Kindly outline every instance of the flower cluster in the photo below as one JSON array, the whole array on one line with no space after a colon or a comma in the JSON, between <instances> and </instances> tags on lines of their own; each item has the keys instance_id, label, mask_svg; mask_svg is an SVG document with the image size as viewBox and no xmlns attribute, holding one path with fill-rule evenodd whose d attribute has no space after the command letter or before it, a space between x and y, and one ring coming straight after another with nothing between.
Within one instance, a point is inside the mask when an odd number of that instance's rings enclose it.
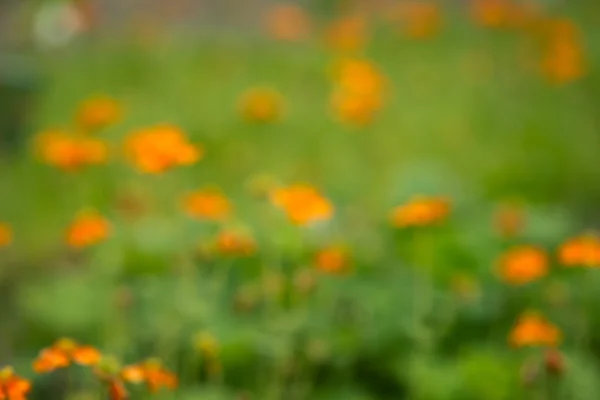
<instances>
[{"instance_id":1,"label":"flower cluster","mask_svg":"<svg viewBox=\"0 0 600 400\"><path fill-rule=\"evenodd\" d=\"M172 125L158 125L134 132L128 137L125 146L126 154L133 165L142 172L150 174L155 174L164 172L174 167L179 166L192 165L201 159L203 155L203 149L190 143L185 136L182 130Z\"/></svg>"},{"instance_id":2,"label":"flower cluster","mask_svg":"<svg viewBox=\"0 0 600 400\"><path fill-rule=\"evenodd\" d=\"M101 140L81 135L72 134L61 131L48 131L40 134L36 139L36 147L39 157L44 163L69 171L75 171L87 166L101 164L107 161L108 155L108 146Z\"/></svg>"}]
</instances>

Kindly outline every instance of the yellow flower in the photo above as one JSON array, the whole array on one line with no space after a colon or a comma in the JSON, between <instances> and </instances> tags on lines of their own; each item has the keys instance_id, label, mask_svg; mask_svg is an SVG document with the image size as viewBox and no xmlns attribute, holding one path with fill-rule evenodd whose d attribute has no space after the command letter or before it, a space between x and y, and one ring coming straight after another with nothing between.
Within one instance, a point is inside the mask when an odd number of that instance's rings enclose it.
<instances>
[{"instance_id":1,"label":"yellow flower","mask_svg":"<svg viewBox=\"0 0 600 400\"><path fill-rule=\"evenodd\" d=\"M94 245L106 239L110 232L110 224L107 220L94 210L86 211L79 214L69 227L66 237L67 244L75 248L82 248Z\"/></svg>"},{"instance_id":2,"label":"yellow flower","mask_svg":"<svg viewBox=\"0 0 600 400\"><path fill-rule=\"evenodd\" d=\"M438 197L415 197L414 199L402 205L398 206L392 211L391 218L391 222L393 226L401 228L407 227L426 226L439 222L447 218L450 211L450 206L449 202L446 198Z\"/></svg>"},{"instance_id":3,"label":"yellow flower","mask_svg":"<svg viewBox=\"0 0 600 400\"><path fill-rule=\"evenodd\" d=\"M274 89L266 87L258 87L249 90L242 95L240 101L240 110L243 118L248 122L265 123L270 123L275 122L281 119L283 115L284 105L284 101L282 95Z\"/></svg>"},{"instance_id":4,"label":"yellow flower","mask_svg":"<svg viewBox=\"0 0 600 400\"><path fill-rule=\"evenodd\" d=\"M195 191L185 196L183 200L183 206L188 215L195 218L217 221L227 219L231 214L232 208L228 198L223 195L218 189L208 188Z\"/></svg>"},{"instance_id":5,"label":"yellow flower","mask_svg":"<svg viewBox=\"0 0 600 400\"><path fill-rule=\"evenodd\" d=\"M271 201L274 205L284 210L292 222L297 225L307 225L314 222L324 221L328 220L332 217L334 210L332 204L325 198L312 186L304 184L297 184L288 187L280 188L273 190L270 195Z\"/></svg>"},{"instance_id":6,"label":"yellow flower","mask_svg":"<svg viewBox=\"0 0 600 400\"><path fill-rule=\"evenodd\" d=\"M508 283L514 285L522 285L539 279L543 277L547 274L549 261L545 251L535 246L518 246L507 251L500 259L498 267L498 272L501 278Z\"/></svg>"},{"instance_id":7,"label":"yellow flower","mask_svg":"<svg viewBox=\"0 0 600 400\"><path fill-rule=\"evenodd\" d=\"M564 266L571 267L579 266L582 267L600 267L600 237L593 233L589 233L571 239L562 244L559 249L559 260Z\"/></svg>"},{"instance_id":8,"label":"yellow flower","mask_svg":"<svg viewBox=\"0 0 600 400\"><path fill-rule=\"evenodd\" d=\"M77 113L77 123L86 131L94 131L105 127L115 123L121 118L122 112L120 104L115 100L106 96L99 96L90 98L84 101L80 106Z\"/></svg>"},{"instance_id":9,"label":"yellow flower","mask_svg":"<svg viewBox=\"0 0 600 400\"><path fill-rule=\"evenodd\" d=\"M152 174L156 174L164 172L173 167L187 165L192 165L201 159L203 155L203 150L199 147L189 143L183 132L177 127L170 125L160 125L143 129L131 134L126 141L125 148L128 157L133 164L142 172Z\"/></svg>"},{"instance_id":10,"label":"yellow flower","mask_svg":"<svg viewBox=\"0 0 600 400\"><path fill-rule=\"evenodd\" d=\"M206 357L210 358L214 358L218 356L219 350L219 344L216 338L210 333L206 331L200 331L194 338L194 345L196 349Z\"/></svg>"},{"instance_id":11,"label":"yellow flower","mask_svg":"<svg viewBox=\"0 0 600 400\"><path fill-rule=\"evenodd\" d=\"M558 328L539 314L534 312L528 312L521 316L512 330L509 336L509 342L515 347L538 346L544 346L553 347L558 345L562 338L562 334Z\"/></svg>"}]
</instances>

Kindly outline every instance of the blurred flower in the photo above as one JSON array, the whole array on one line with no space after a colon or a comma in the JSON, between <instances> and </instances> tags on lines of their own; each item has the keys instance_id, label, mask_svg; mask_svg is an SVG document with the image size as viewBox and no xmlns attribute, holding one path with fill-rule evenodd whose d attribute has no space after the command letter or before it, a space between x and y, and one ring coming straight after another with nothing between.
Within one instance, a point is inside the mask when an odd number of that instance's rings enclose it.
<instances>
[{"instance_id":1,"label":"blurred flower","mask_svg":"<svg viewBox=\"0 0 600 400\"><path fill-rule=\"evenodd\" d=\"M537 357L530 357L525 360L521 366L519 376L520 374L520 380L523 385L528 388L533 387L540 376L540 365L539 361Z\"/></svg>"},{"instance_id":2,"label":"blurred flower","mask_svg":"<svg viewBox=\"0 0 600 400\"><path fill-rule=\"evenodd\" d=\"M423 226L431 225L446 219L450 211L450 203L446 198L440 197L416 197L408 202L393 209L391 216L391 221L392 225L399 228Z\"/></svg>"},{"instance_id":3,"label":"blurred flower","mask_svg":"<svg viewBox=\"0 0 600 400\"><path fill-rule=\"evenodd\" d=\"M77 113L77 120L80 126L86 131L95 131L115 123L121 118L122 112L121 106L115 99L104 96L100 96L90 98L84 101L80 106Z\"/></svg>"},{"instance_id":4,"label":"blurred flower","mask_svg":"<svg viewBox=\"0 0 600 400\"><path fill-rule=\"evenodd\" d=\"M140 193L130 192L126 192L124 193L120 193L115 200L115 207L117 212L126 220L131 222L138 220L148 212L149 206L147 196Z\"/></svg>"},{"instance_id":5,"label":"blurred flower","mask_svg":"<svg viewBox=\"0 0 600 400\"><path fill-rule=\"evenodd\" d=\"M549 373L555 376L560 376L564 374L565 370L565 360L563 354L559 350L555 349L547 349L545 354L544 361L546 369Z\"/></svg>"},{"instance_id":6,"label":"blurred flower","mask_svg":"<svg viewBox=\"0 0 600 400\"><path fill-rule=\"evenodd\" d=\"M372 62L365 59L352 58L343 60L335 67L335 82L342 91L363 95L369 95L382 93L385 89L387 84L385 78L377 66Z\"/></svg>"},{"instance_id":7,"label":"blurred flower","mask_svg":"<svg viewBox=\"0 0 600 400\"><path fill-rule=\"evenodd\" d=\"M5 247L11 244L13 240L13 232L11 226L6 223L0 222L0 248Z\"/></svg>"},{"instance_id":8,"label":"blurred flower","mask_svg":"<svg viewBox=\"0 0 600 400\"><path fill-rule=\"evenodd\" d=\"M217 241L217 249L222 255L245 256L252 255L256 250L256 244L254 239L248 234L233 230L223 230L218 234Z\"/></svg>"},{"instance_id":9,"label":"blurred flower","mask_svg":"<svg viewBox=\"0 0 600 400\"><path fill-rule=\"evenodd\" d=\"M31 383L27 380L15 374L14 370L10 367L5 367L0 370L0 399L5 400L26 400L26 397L31 388Z\"/></svg>"},{"instance_id":10,"label":"blurred flower","mask_svg":"<svg viewBox=\"0 0 600 400\"><path fill-rule=\"evenodd\" d=\"M311 292L316 286L316 281L314 272L310 269L304 268L296 272L293 278L294 288L301 294L307 294Z\"/></svg>"},{"instance_id":11,"label":"blurred flower","mask_svg":"<svg viewBox=\"0 0 600 400\"><path fill-rule=\"evenodd\" d=\"M336 71L335 80L336 85L332 95L331 105L336 115L341 121L355 125L361 126L369 123L373 120L374 116L383 106L383 99L387 83L383 75L374 64L369 61L360 59L349 59L340 63Z\"/></svg>"},{"instance_id":12,"label":"blurred flower","mask_svg":"<svg viewBox=\"0 0 600 400\"><path fill-rule=\"evenodd\" d=\"M509 340L512 345L516 347L535 346L544 346L553 347L558 345L561 341L562 335L559 329L539 314L530 312L524 314L518 319L517 323L513 328L509 336Z\"/></svg>"},{"instance_id":13,"label":"blurred flower","mask_svg":"<svg viewBox=\"0 0 600 400\"><path fill-rule=\"evenodd\" d=\"M127 366L122 369L121 376L124 381L135 384L145 383L151 392L155 393L164 387L170 389L175 389L179 383L176 375L164 368L160 360L154 359L150 359L141 363Z\"/></svg>"},{"instance_id":14,"label":"blurred flower","mask_svg":"<svg viewBox=\"0 0 600 400\"><path fill-rule=\"evenodd\" d=\"M203 155L203 151L200 147L192 145L187 139L179 128L169 125L159 125L157 126L143 129L130 134L125 143L125 148L127 155L130 160L141 172L153 174L161 173L173 167L185 165L192 165L201 159Z\"/></svg>"},{"instance_id":15,"label":"blurred flower","mask_svg":"<svg viewBox=\"0 0 600 400\"><path fill-rule=\"evenodd\" d=\"M572 21L565 19L559 19L549 22L549 31L542 61L542 69L547 78L553 83L558 84L564 84L572 82L581 78L585 73L585 54L579 29Z\"/></svg>"},{"instance_id":16,"label":"blurred flower","mask_svg":"<svg viewBox=\"0 0 600 400\"><path fill-rule=\"evenodd\" d=\"M284 276L278 272L271 271L264 274L262 278L262 289L265 295L272 298L276 298L282 294L286 284Z\"/></svg>"},{"instance_id":17,"label":"blurred flower","mask_svg":"<svg viewBox=\"0 0 600 400\"><path fill-rule=\"evenodd\" d=\"M356 15L357 16L347 16L334 21L329 25L325 33L325 41L329 48L335 51L342 52L356 52L365 47L367 39L367 23L364 17Z\"/></svg>"},{"instance_id":18,"label":"blurred flower","mask_svg":"<svg viewBox=\"0 0 600 400\"><path fill-rule=\"evenodd\" d=\"M107 382L108 384L108 391L110 400L125 400L129 398L129 394L124 384L121 380L117 379L112 379Z\"/></svg>"},{"instance_id":19,"label":"blurred flower","mask_svg":"<svg viewBox=\"0 0 600 400\"><path fill-rule=\"evenodd\" d=\"M283 116L284 106L284 101L282 95L274 89L266 87L258 87L249 90L242 95L240 101L240 110L243 118L248 122L267 123L277 122Z\"/></svg>"},{"instance_id":20,"label":"blurred flower","mask_svg":"<svg viewBox=\"0 0 600 400\"><path fill-rule=\"evenodd\" d=\"M482 26L495 28L503 26L507 23L510 11L510 4L509 0L471 0L471 13L474 20Z\"/></svg>"},{"instance_id":21,"label":"blurred flower","mask_svg":"<svg viewBox=\"0 0 600 400\"><path fill-rule=\"evenodd\" d=\"M204 359L206 366L207 373L212 377L220 375L222 371L222 367L219 355L219 344L216 338L212 334L207 331L200 331L194 338L194 346Z\"/></svg>"},{"instance_id":22,"label":"blurred flower","mask_svg":"<svg viewBox=\"0 0 600 400\"><path fill-rule=\"evenodd\" d=\"M126 388L121 375L122 370L119 361L110 356L105 356L94 368L94 373L107 387L109 400L125 400L129 399L129 394Z\"/></svg>"},{"instance_id":23,"label":"blurred flower","mask_svg":"<svg viewBox=\"0 0 600 400\"><path fill-rule=\"evenodd\" d=\"M399 16L401 20L405 34L410 37L416 39L426 39L434 36L439 32L442 22L442 17L440 8L436 3L427 1L407 0L400 4Z\"/></svg>"},{"instance_id":24,"label":"blurred flower","mask_svg":"<svg viewBox=\"0 0 600 400\"><path fill-rule=\"evenodd\" d=\"M218 357L219 351L219 345L217 340L214 335L207 331L200 331L195 335L194 340L194 346L197 351L201 353L204 357L213 358Z\"/></svg>"},{"instance_id":25,"label":"blurred flower","mask_svg":"<svg viewBox=\"0 0 600 400\"><path fill-rule=\"evenodd\" d=\"M110 223L95 210L86 210L78 215L67 230L66 239L67 243L72 247L77 248L82 248L94 245L106 239L110 232Z\"/></svg>"},{"instance_id":26,"label":"blurred flower","mask_svg":"<svg viewBox=\"0 0 600 400\"><path fill-rule=\"evenodd\" d=\"M569 267L574 267L578 266L583 267L600 267L600 237L593 233L589 233L568 240L561 245L559 249L559 259L562 265Z\"/></svg>"},{"instance_id":27,"label":"blurred flower","mask_svg":"<svg viewBox=\"0 0 600 400\"><path fill-rule=\"evenodd\" d=\"M274 39L285 41L300 41L308 38L311 30L311 23L308 15L300 6L291 3L283 4L275 4L269 11L266 17L266 23L268 32Z\"/></svg>"},{"instance_id":28,"label":"blurred flower","mask_svg":"<svg viewBox=\"0 0 600 400\"><path fill-rule=\"evenodd\" d=\"M499 206L496 210L494 214L493 226L496 232L501 236L507 238L515 237L521 233L525 225L526 216L522 207L515 204L506 203Z\"/></svg>"},{"instance_id":29,"label":"blurred flower","mask_svg":"<svg viewBox=\"0 0 600 400\"><path fill-rule=\"evenodd\" d=\"M231 215L232 209L229 199L222 194L220 190L211 188L208 188L195 191L185 196L183 200L183 205L184 209L189 216L200 219L217 221L226 219Z\"/></svg>"},{"instance_id":30,"label":"blurred flower","mask_svg":"<svg viewBox=\"0 0 600 400\"><path fill-rule=\"evenodd\" d=\"M87 366L95 366L101 359L102 355L98 350L91 346L79 345L75 340L63 338L57 341L50 347L43 349L33 364L33 368L36 373L46 373L51 372L57 369L68 367L72 363Z\"/></svg>"},{"instance_id":31,"label":"blurred flower","mask_svg":"<svg viewBox=\"0 0 600 400\"><path fill-rule=\"evenodd\" d=\"M106 144L98 139L73 135L60 131L46 131L37 136L35 143L36 151L43 162L56 167L66 170L77 170L85 166L104 163L107 159L108 155L108 148Z\"/></svg>"},{"instance_id":32,"label":"blurred flower","mask_svg":"<svg viewBox=\"0 0 600 400\"><path fill-rule=\"evenodd\" d=\"M547 254L543 249L533 246L522 245L511 249L504 253L501 257L498 264L498 272L501 278L506 282L513 285L522 285L536 280L544 276L548 273L548 266L549 262Z\"/></svg>"},{"instance_id":33,"label":"blurred flower","mask_svg":"<svg viewBox=\"0 0 600 400\"><path fill-rule=\"evenodd\" d=\"M315 257L315 264L320 271L333 274L338 274L346 271L348 266L348 255L346 249L340 246L332 246L318 251Z\"/></svg>"},{"instance_id":34,"label":"blurred flower","mask_svg":"<svg viewBox=\"0 0 600 400\"><path fill-rule=\"evenodd\" d=\"M242 313L246 313L252 311L257 305L260 298L259 288L255 284L249 283L241 286L236 292L234 298L233 305L236 312Z\"/></svg>"},{"instance_id":35,"label":"blurred flower","mask_svg":"<svg viewBox=\"0 0 600 400\"><path fill-rule=\"evenodd\" d=\"M297 184L286 187L284 187L273 190L270 195L271 202L276 206L284 210L292 222L297 225L307 225L316 222L329 220L332 216L334 211L332 204L324 197L313 186L305 184Z\"/></svg>"},{"instance_id":36,"label":"blurred flower","mask_svg":"<svg viewBox=\"0 0 600 400\"><path fill-rule=\"evenodd\" d=\"M470 302L478 298L481 293L481 289L479 284L477 280L472 276L462 273L460 273L453 276L451 282L451 288L452 292L456 295L462 300Z\"/></svg>"},{"instance_id":37,"label":"blurred flower","mask_svg":"<svg viewBox=\"0 0 600 400\"><path fill-rule=\"evenodd\" d=\"M376 113L381 107L381 99L377 96L371 96L359 95L341 91L334 91L331 102L332 107L336 115L342 122L357 126L364 126L370 124L373 120Z\"/></svg>"}]
</instances>

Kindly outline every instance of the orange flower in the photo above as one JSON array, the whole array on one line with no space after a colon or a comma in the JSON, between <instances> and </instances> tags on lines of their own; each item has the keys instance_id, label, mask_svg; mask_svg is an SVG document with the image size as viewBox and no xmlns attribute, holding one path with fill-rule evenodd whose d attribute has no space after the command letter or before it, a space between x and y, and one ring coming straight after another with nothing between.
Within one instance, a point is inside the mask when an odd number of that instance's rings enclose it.
<instances>
[{"instance_id":1,"label":"orange flower","mask_svg":"<svg viewBox=\"0 0 600 400\"><path fill-rule=\"evenodd\" d=\"M508 283L514 285L520 285L528 283L538 279L546 275L548 271L548 257L545 251L537 247L531 246L518 246L503 254L499 262L499 273L501 278Z\"/></svg>"},{"instance_id":2,"label":"orange flower","mask_svg":"<svg viewBox=\"0 0 600 400\"><path fill-rule=\"evenodd\" d=\"M66 241L71 247L78 248L82 248L94 245L106 239L110 231L110 226L109 222L95 211L86 211L79 214L68 229L66 236Z\"/></svg>"},{"instance_id":3,"label":"orange flower","mask_svg":"<svg viewBox=\"0 0 600 400\"><path fill-rule=\"evenodd\" d=\"M31 388L31 385L29 381L15 374L13 369L9 367L5 367L0 370L0 400L26 400L26 397Z\"/></svg>"},{"instance_id":4,"label":"orange flower","mask_svg":"<svg viewBox=\"0 0 600 400\"><path fill-rule=\"evenodd\" d=\"M300 41L309 37L311 29L311 23L307 14L302 8L294 4L278 4L273 7L267 15L266 22L268 32L274 39L285 41Z\"/></svg>"},{"instance_id":5,"label":"orange flower","mask_svg":"<svg viewBox=\"0 0 600 400\"><path fill-rule=\"evenodd\" d=\"M364 126L370 124L381 107L381 99L377 96L366 96L337 91L333 93L331 104L336 115L342 122L356 126Z\"/></svg>"},{"instance_id":6,"label":"orange flower","mask_svg":"<svg viewBox=\"0 0 600 400\"><path fill-rule=\"evenodd\" d=\"M122 112L120 104L115 100L109 97L103 96L99 96L90 98L84 101L80 106L77 113L77 121L82 128L87 131L94 131L110 125L116 122L121 118Z\"/></svg>"},{"instance_id":7,"label":"orange flower","mask_svg":"<svg viewBox=\"0 0 600 400\"><path fill-rule=\"evenodd\" d=\"M220 253L226 255L234 255L245 256L252 255L256 249L256 244L254 240L250 235L231 230L224 230L219 233L217 240L217 248Z\"/></svg>"},{"instance_id":8,"label":"orange flower","mask_svg":"<svg viewBox=\"0 0 600 400\"><path fill-rule=\"evenodd\" d=\"M364 18L360 16L347 16L332 22L325 33L325 40L328 46L335 51L346 52L355 52L362 49L365 46L367 37L367 24Z\"/></svg>"},{"instance_id":9,"label":"orange flower","mask_svg":"<svg viewBox=\"0 0 600 400\"><path fill-rule=\"evenodd\" d=\"M313 186L302 184L298 184L278 189L272 191L270 197L273 204L285 211L292 222L297 225L307 225L314 222L329 220L334 212L332 204L317 191Z\"/></svg>"},{"instance_id":10,"label":"orange flower","mask_svg":"<svg viewBox=\"0 0 600 400\"><path fill-rule=\"evenodd\" d=\"M572 267L576 266L589 267L600 267L600 237L593 233L589 234L585 234L567 241L560 246L559 253L560 262L565 266Z\"/></svg>"},{"instance_id":11,"label":"orange flower","mask_svg":"<svg viewBox=\"0 0 600 400\"><path fill-rule=\"evenodd\" d=\"M410 37L416 39L422 39L429 38L436 35L440 28L442 21L441 13L438 4L431 2L425 2L411 0L401 3L400 16L403 23L405 33Z\"/></svg>"},{"instance_id":12,"label":"orange flower","mask_svg":"<svg viewBox=\"0 0 600 400\"><path fill-rule=\"evenodd\" d=\"M517 236L523 229L525 224L525 215L521 207L513 204L502 204L496 211L494 217L494 229L502 236L508 238Z\"/></svg>"},{"instance_id":13,"label":"orange flower","mask_svg":"<svg viewBox=\"0 0 600 400\"><path fill-rule=\"evenodd\" d=\"M346 249L339 246L333 246L320 250L315 257L315 263L318 269L324 272L334 274L338 274L345 271L348 266L348 258Z\"/></svg>"},{"instance_id":14,"label":"orange flower","mask_svg":"<svg viewBox=\"0 0 600 400\"><path fill-rule=\"evenodd\" d=\"M202 149L189 143L180 129L170 125L160 125L154 127L146 128L133 133L127 139L125 145L127 155L131 162L142 172L152 174L162 173L171 168L184 165L192 165L201 159L203 155Z\"/></svg>"},{"instance_id":15,"label":"orange flower","mask_svg":"<svg viewBox=\"0 0 600 400\"><path fill-rule=\"evenodd\" d=\"M564 84L572 82L581 78L585 73L585 54L579 30L575 24L569 20L555 20L550 23L548 42L544 51L542 62L542 69L546 76L552 83L559 84Z\"/></svg>"},{"instance_id":16,"label":"orange flower","mask_svg":"<svg viewBox=\"0 0 600 400\"><path fill-rule=\"evenodd\" d=\"M374 64L366 60L356 59L342 61L338 67L335 79L336 87L333 93L332 102L332 107L337 116L343 121L356 125L364 125L371 122L376 112L382 108L386 83L387 83L383 75Z\"/></svg>"},{"instance_id":17,"label":"orange flower","mask_svg":"<svg viewBox=\"0 0 600 400\"><path fill-rule=\"evenodd\" d=\"M368 95L379 94L383 92L387 83L384 76L376 65L370 60L353 58L344 60L336 66L336 72L335 81L340 90L360 95Z\"/></svg>"},{"instance_id":18,"label":"orange flower","mask_svg":"<svg viewBox=\"0 0 600 400\"><path fill-rule=\"evenodd\" d=\"M46 373L51 372L57 369L68 367L72 362L84 366L95 366L101 359L101 353L96 349L90 346L83 346L70 339L60 339L50 347L43 349L38 357L33 364L34 371L38 373Z\"/></svg>"},{"instance_id":19,"label":"orange flower","mask_svg":"<svg viewBox=\"0 0 600 400\"><path fill-rule=\"evenodd\" d=\"M0 248L5 247L11 244L13 240L13 235L12 228L8 224L1 222L0 223Z\"/></svg>"},{"instance_id":20,"label":"orange flower","mask_svg":"<svg viewBox=\"0 0 600 400\"><path fill-rule=\"evenodd\" d=\"M510 13L510 4L508 0L471 0L471 12L475 21L482 26L495 28L503 26L507 23Z\"/></svg>"},{"instance_id":21,"label":"orange flower","mask_svg":"<svg viewBox=\"0 0 600 400\"><path fill-rule=\"evenodd\" d=\"M265 87L257 87L249 90L243 94L240 100L240 110L243 117L247 122L266 123L275 122L281 118L283 114L284 103L283 98L279 92L273 89Z\"/></svg>"},{"instance_id":22,"label":"orange flower","mask_svg":"<svg viewBox=\"0 0 600 400\"><path fill-rule=\"evenodd\" d=\"M195 218L218 221L226 219L231 215L232 209L230 202L218 189L202 189L191 193L186 196L183 201L183 206L188 215Z\"/></svg>"},{"instance_id":23,"label":"orange flower","mask_svg":"<svg viewBox=\"0 0 600 400\"><path fill-rule=\"evenodd\" d=\"M41 134L36 138L36 149L42 161L50 165L69 171L76 170L86 166L104 163L108 157L108 148L105 143L97 139L72 135L59 131L49 131Z\"/></svg>"},{"instance_id":24,"label":"orange flower","mask_svg":"<svg viewBox=\"0 0 600 400\"><path fill-rule=\"evenodd\" d=\"M535 346L544 346L553 347L558 345L562 338L560 330L554 325L538 314L530 312L522 315L513 328L509 336L509 340L512 345L516 347Z\"/></svg>"},{"instance_id":25,"label":"orange flower","mask_svg":"<svg viewBox=\"0 0 600 400\"><path fill-rule=\"evenodd\" d=\"M121 371L121 376L124 381L136 384L145 383L151 392L157 392L163 387L170 389L175 389L178 384L178 379L173 373L165 369L160 361L155 359L150 359L138 364L127 366Z\"/></svg>"},{"instance_id":26,"label":"orange flower","mask_svg":"<svg viewBox=\"0 0 600 400\"><path fill-rule=\"evenodd\" d=\"M112 400L125 400L129 398L129 394L122 381L118 379L111 379L107 381L108 385L109 399Z\"/></svg>"},{"instance_id":27,"label":"orange flower","mask_svg":"<svg viewBox=\"0 0 600 400\"><path fill-rule=\"evenodd\" d=\"M440 197L417 197L412 200L402 205L398 206L392 211L391 218L392 225L400 228L430 225L439 222L447 217L450 211L450 205L447 199Z\"/></svg>"}]
</instances>

